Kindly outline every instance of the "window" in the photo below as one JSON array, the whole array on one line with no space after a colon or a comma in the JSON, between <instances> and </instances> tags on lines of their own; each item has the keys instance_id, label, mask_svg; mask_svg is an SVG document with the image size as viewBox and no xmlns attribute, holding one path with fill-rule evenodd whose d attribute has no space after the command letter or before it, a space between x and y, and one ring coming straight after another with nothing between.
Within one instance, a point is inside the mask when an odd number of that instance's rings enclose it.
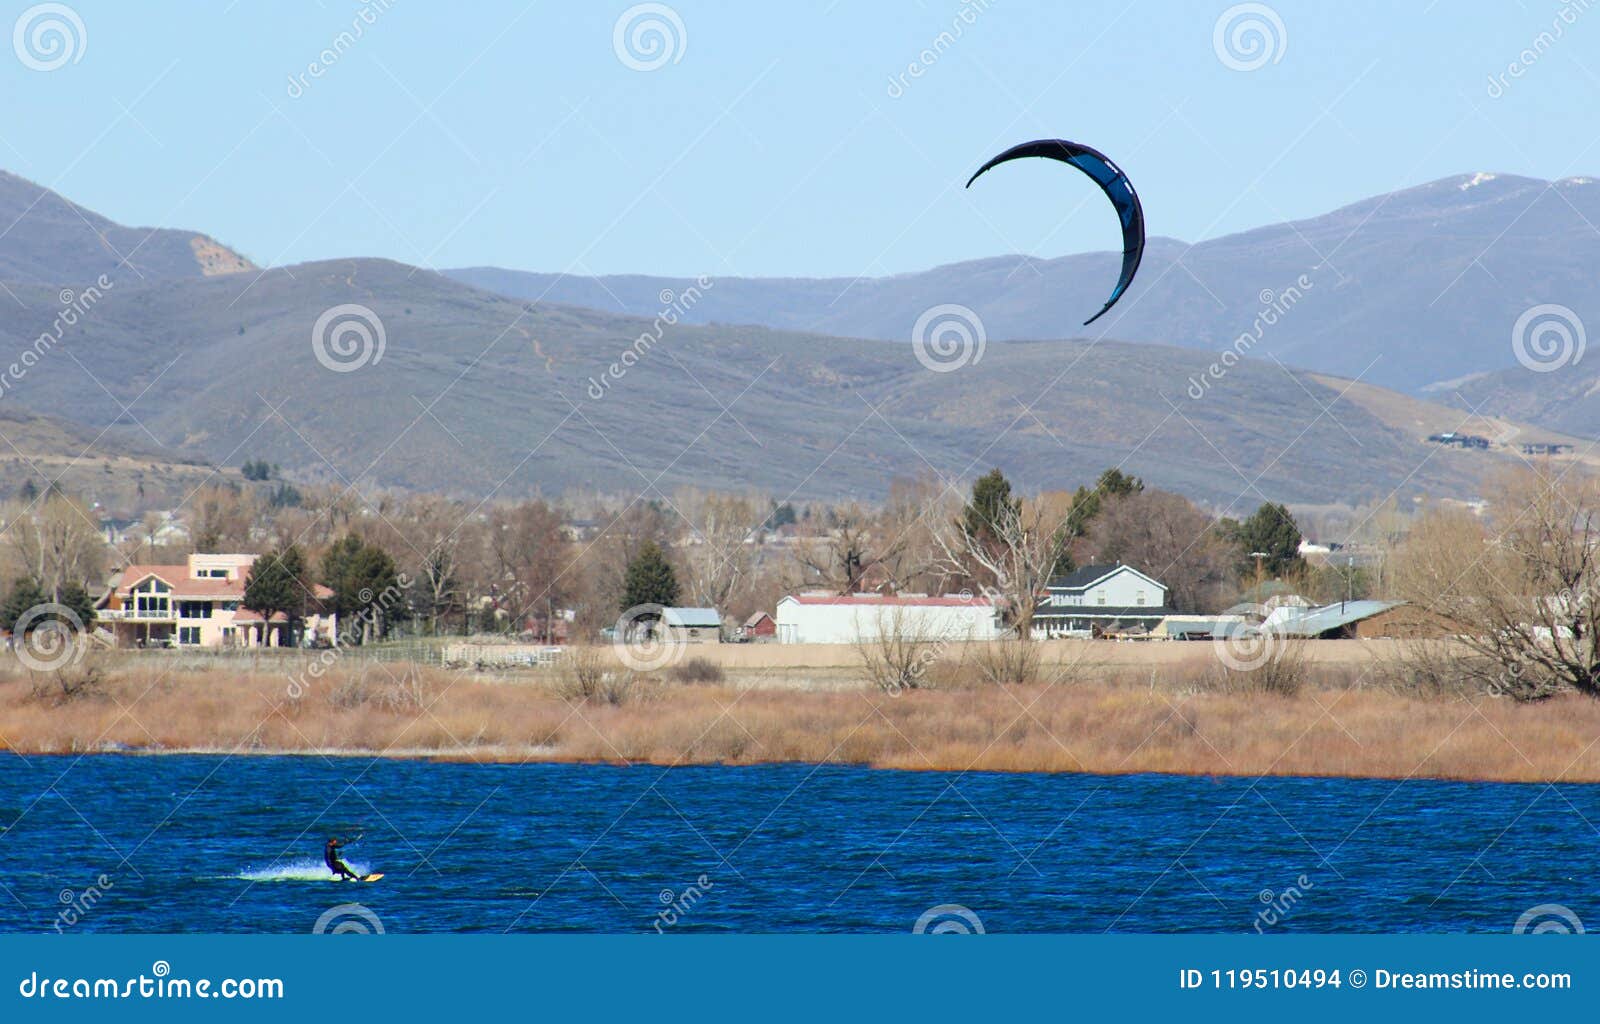
<instances>
[{"instance_id":1,"label":"window","mask_svg":"<svg viewBox=\"0 0 1600 1024\"><path fill-rule=\"evenodd\" d=\"M1104 590L1098 590L1096 593L1096 601L1097 605L1104 606L1106 603L1106 596Z\"/></svg>"},{"instance_id":2,"label":"window","mask_svg":"<svg viewBox=\"0 0 1600 1024\"><path fill-rule=\"evenodd\" d=\"M199 645L201 632L200 627L186 627L178 628L178 645Z\"/></svg>"},{"instance_id":3,"label":"window","mask_svg":"<svg viewBox=\"0 0 1600 1024\"><path fill-rule=\"evenodd\" d=\"M212 611L212 603L208 601L180 601L179 606L179 618L210 618Z\"/></svg>"},{"instance_id":4,"label":"window","mask_svg":"<svg viewBox=\"0 0 1600 1024\"><path fill-rule=\"evenodd\" d=\"M228 578L228 571L225 569L202 569L197 572L197 578L215 578L224 579Z\"/></svg>"},{"instance_id":5,"label":"window","mask_svg":"<svg viewBox=\"0 0 1600 1024\"><path fill-rule=\"evenodd\" d=\"M1138 590L1136 593L1136 605L1141 606L1145 605L1146 601L1146 596L1144 590Z\"/></svg>"}]
</instances>

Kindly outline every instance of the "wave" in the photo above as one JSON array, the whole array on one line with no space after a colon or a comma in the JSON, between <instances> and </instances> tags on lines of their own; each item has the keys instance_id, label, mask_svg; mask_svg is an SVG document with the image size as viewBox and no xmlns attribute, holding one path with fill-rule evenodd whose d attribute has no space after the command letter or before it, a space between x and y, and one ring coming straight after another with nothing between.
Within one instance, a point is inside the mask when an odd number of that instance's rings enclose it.
<instances>
[{"instance_id":1,"label":"wave","mask_svg":"<svg viewBox=\"0 0 1600 1024\"><path fill-rule=\"evenodd\" d=\"M321 860L305 858L260 869L252 869L243 871L234 877L254 882L303 881L330 882L338 879ZM356 873L362 875L369 873L369 865L361 860L348 859L344 862Z\"/></svg>"}]
</instances>

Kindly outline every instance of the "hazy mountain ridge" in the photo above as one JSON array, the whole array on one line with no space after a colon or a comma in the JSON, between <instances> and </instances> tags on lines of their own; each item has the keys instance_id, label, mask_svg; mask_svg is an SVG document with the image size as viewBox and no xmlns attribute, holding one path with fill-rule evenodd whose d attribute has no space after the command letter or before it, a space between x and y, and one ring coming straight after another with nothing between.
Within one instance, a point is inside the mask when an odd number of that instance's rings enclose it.
<instances>
[{"instance_id":1,"label":"hazy mountain ridge","mask_svg":"<svg viewBox=\"0 0 1600 1024\"><path fill-rule=\"evenodd\" d=\"M1365 200L1298 222L1268 226L1193 245L1152 237L1138 278L1120 303L1092 328L1094 335L1217 351L1252 329L1258 313L1292 285L1304 293L1291 313L1279 318L1252 348L1256 356L1414 392L1434 382L1515 366L1509 338L1519 314L1536 303L1559 303L1600 325L1600 282L1592 272L1600 257L1600 183L1583 177L1546 182L1513 175L1465 174ZM1117 277L1118 254L1092 253L1045 260L1016 256L989 258L884 278L774 279L713 277L715 285L687 316L693 322L753 323L841 335L907 341L919 314L934 304L959 303L977 311L991 339L1072 337ZM572 303L648 317L657 310L661 288L681 288L678 279L640 275L591 278L477 267L445 272L459 280L519 298ZM1160 210L1146 210L1153 231L1160 229Z\"/></svg>"},{"instance_id":2,"label":"hazy mountain ridge","mask_svg":"<svg viewBox=\"0 0 1600 1024\"><path fill-rule=\"evenodd\" d=\"M205 459L229 466L264 457L299 479L437 491L482 499L577 489L668 494L681 485L765 491L781 498L882 497L894 478L930 474L957 481L999 464L1024 487L1073 487L1113 465L1227 509L1271 500L1348 505L1399 493L1472 497L1483 472L1509 455L1440 450L1424 438L1452 428L1507 439L1563 439L1385 390L1256 358L1216 373L1214 349L1083 339L1005 342L991 322L987 347L930 370L909 345L757 326L662 321L663 287L682 295L684 283L654 278L629 279L625 289L648 307L643 317L549 301L523 302L425 270L381 259L341 259L245 274L207 276L179 259L168 276L119 274L89 310L63 329L58 285L13 278L0 318L0 347L21 353L46 332L61 335L25 377L7 387L8 405L69 419L170 460ZM1093 256L1041 263L1004 257L851 286L836 301L841 318L873 309L852 304L871 293L933 305L949 281L991 290L984 321L1043 317L1031 302L1069 303L1040 283ZM373 311L383 342L354 353L318 353L312 336L327 311L352 304ZM763 298L772 282L713 279L681 314L692 320ZM33 268L78 282L107 265L103 250L78 245ZM1184 252L1181 243L1153 239L1142 281L1155 292L1190 271L1161 272ZM1400 205L1413 218L1461 208L1462 202L1431 185ZM1313 303L1332 288L1319 283L1279 323L1316 321ZM1531 185L1490 183L1467 205L1497 207L1496 186L1526 196ZM836 282L800 281L791 286L819 303ZM1237 235L1213 246L1258 253L1261 243ZM622 282L569 282L605 293ZM19 238L6 251L21 254L39 247Z\"/></svg>"}]
</instances>

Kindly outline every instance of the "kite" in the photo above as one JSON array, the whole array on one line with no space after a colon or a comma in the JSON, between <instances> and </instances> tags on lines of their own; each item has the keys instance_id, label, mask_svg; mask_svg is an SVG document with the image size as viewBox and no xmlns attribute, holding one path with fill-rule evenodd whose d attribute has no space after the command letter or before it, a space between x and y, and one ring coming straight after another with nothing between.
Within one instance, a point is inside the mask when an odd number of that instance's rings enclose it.
<instances>
[{"instance_id":1,"label":"kite","mask_svg":"<svg viewBox=\"0 0 1600 1024\"><path fill-rule=\"evenodd\" d=\"M1145 231L1142 207L1129 179L1119 167L1097 150L1068 140L1048 139L1028 142L1013 147L989 160L967 181L967 188L989 169L1011 160L1028 157L1043 157L1067 163L1082 171L1099 184L1116 209L1121 222L1123 239L1123 260L1118 282L1102 309L1086 321L1085 326L1097 319L1114 305L1132 282L1141 260L1145 244Z\"/></svg>"}]
</instances>

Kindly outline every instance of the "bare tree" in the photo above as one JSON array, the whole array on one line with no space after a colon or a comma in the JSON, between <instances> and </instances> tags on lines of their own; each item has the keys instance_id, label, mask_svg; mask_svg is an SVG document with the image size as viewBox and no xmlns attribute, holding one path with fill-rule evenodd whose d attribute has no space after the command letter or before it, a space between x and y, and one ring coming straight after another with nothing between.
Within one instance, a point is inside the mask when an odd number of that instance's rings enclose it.
<instances>
[{"instance_id":1,"label":"bare tree","mask_svg":"<svg viewBox=\"0 0 1600 1024\"><path fill-rule=\"evenodd\" d=\"M725 610L749 582L754 562L754 550L751 535L764 518L762 507L750 498L686 488L674 497L673 505L689 524L688 534L677 548L680 582L691 605Z\"/></svg>"},{"instance_id":2,"label":"bare tree","mask_svg":"<svg viewBox=\"0 0 1600 1024\"><path fill-rule=\"evenodd\" d=\"M908 580L926 570L927 566L914 563L911 558L914 535L909 525L896 516L873 513L854 502L832 510L811 536L803 537L795 548L795 557L802 574L802 583L825 586L840 594L879 588L898 589Z\"/></svg>"},{"instance_id":3,"label":"bare tree","mask_svg":"<svg viewBox=\"0 0 1600 1024\"><path fill-rule=\"evenodd\" d=\"M62 588L68 584L88 585L101 582L108 548L96 518L81 502L58 492L53 492L31 510L24 508L12 510L5 534L12 557L22 574L37 580L53 601L60 601Z\"/></svg>"},{"instance_id":4,"label":"bare tree","mask_svg":"<svg viewBox=\"0 0 1600 1024\"><path fill-rule=\"evenodd\" d=\"M1068 513L1059 502L1016 499L988 511L979 530L966 515L941 514L934 534L942 558L951 571L990 581L988 588L1001 607L1004 622L1020 639L1028 639L1036 610L1064 554L1069 538L1066 530Z\"/></svg>"},{"instance_id":5,"label":"bare tree","mask_svg":"<svg viewBox=\"0 0 1600 1024\"><path fill-rule=\"evenodd\" d=\"M1567 476L1548 465L1512 471L1499 478L1488 491L1490 517L1482 520L1463 510L1438 510L1423 516L1393 560L1393 586L1414 609L1451 625L1469 660L1477 659L1479 675L1494 674L1493 690L1521 699L1537 699L1568 689L1600 697L1600 486L1591 476Z\"/></svg>"},{"instance_id":6,"label":"bare tree","mask_svg":"<svg viewBox=\"0 0 1600 1024\"><path fill-rule=\"evenodd\" d=\"M1233 575L1234 554L1230 545L1217 534L1215 520L1178 493L1147 489L1104 499L1100 511L1089 528L1087 544L1099 562L1123 561L1162 581L1168 587L1171 606L1181 611L1209 611L1221 608L1223 591Z\"/></svg>"},{"instance_id":7,"label":"bare tree","mask_svg":"<svg viewBox=\"0 0 1600 1024\"><path fill-rule=\"evenodd\" d=\"M929 674L932 667L944 657L959 638L943 636L927 622L907 613L903 605L874 608L876 618L868 628L858 628L855 648L866 680L886 693L896 695L906 690L926 688L932 684Z\"/></svg>"}]
</instances>

